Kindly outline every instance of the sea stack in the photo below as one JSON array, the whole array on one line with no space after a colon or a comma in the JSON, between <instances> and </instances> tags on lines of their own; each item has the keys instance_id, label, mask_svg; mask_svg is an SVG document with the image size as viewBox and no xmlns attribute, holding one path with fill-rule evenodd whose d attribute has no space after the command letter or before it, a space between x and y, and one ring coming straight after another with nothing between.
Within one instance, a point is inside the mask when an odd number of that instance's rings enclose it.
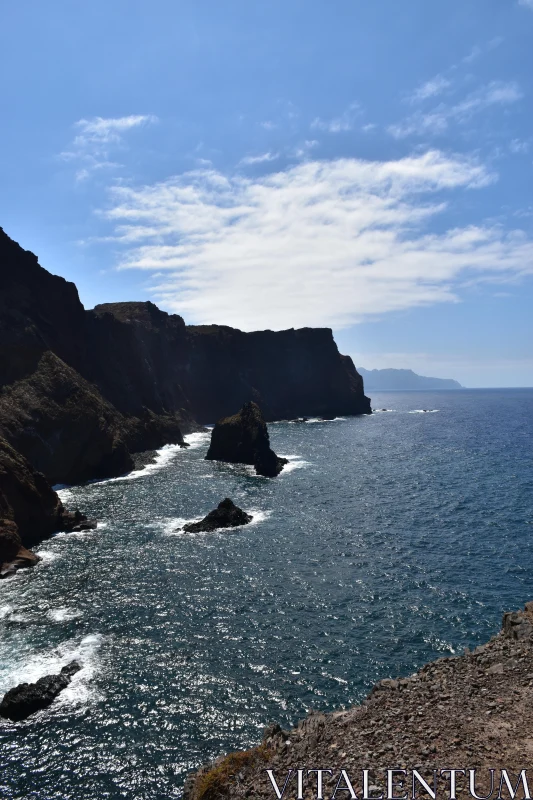
<instances>
[{"instance_id":1,"label":"sea stack","mask_svg":"<svg viewBox=\"0 0 533 800\"><path fill-rule=\"evenodd\" d=\"M234 504L231 499L225 498L218 506L199 522L188 523L183 527L183 531L188 533L211 532L223 528L228 528L239 527L247 524L252 521L253 517Z\"/></svg>"},{"instance_id":2,"label":"sea stack","mask_svg":"<svg viewBox=\"0 0 533 800\"><path fill-rule=\"evenodd\" d=\"M247 402L237 414L222 419L217 422L212 432L211 443L205 459L253 465L258 474L267 477L274 477L279 474L288 460L277 456L270 446L268 430L259 407L255 402Z\"/></svg>"}]
</instances>

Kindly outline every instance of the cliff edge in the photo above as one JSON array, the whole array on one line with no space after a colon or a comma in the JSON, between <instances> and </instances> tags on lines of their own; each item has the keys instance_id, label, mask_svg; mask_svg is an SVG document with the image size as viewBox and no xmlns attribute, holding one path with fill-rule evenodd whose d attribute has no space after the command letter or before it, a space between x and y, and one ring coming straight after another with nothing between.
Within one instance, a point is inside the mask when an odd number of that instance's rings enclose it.
<instances>
[{"instance_id":1,"label":"cliff edge","mask_svg":"<svg viewBox=\"0 0 533 800\"><path fill-rule=\"evenodd\" d=\"M296 798L298 769L303 769L303 798L317 798L317 769L332 770L323 774L323 797L331 798L340 779L339 798L352 797L340 770L345 770L358 797L363 797L364 770L368 770L368 786L374 796L387 795L387 769L405 769L406 775L395 775L395 783L403 778L405 787L398 786L395 796L399 797L409 790L414 769L433 787L434 769L437 773L437 797L450 797L449 776L441 776L440 770L465 769L467 775L457 775L457 787L466 796L470 769L477 769L475 788L480 798L490 793L490 768L495 770L495 797L498 791L502 770L507 770L514 786L520 771L528 766L533 755L531 687L531 661L533 654L533 605L531 601L523 611L504 614L502 630L487 643L459 657L443 658L428 664L410 677L383 680L375 686L360 706L332 713L311 713L292 730L283 730L276 724L265 729L261 745L249 751L223 756L188 778L185 788L185 800L214 800L218 798L276 798L275 789L265 769L271 770L281 792L287 780L284 798ZM508 787L504 780L502 797L509 797ZM418 785L418 794L423 798L430 796ZM517 797L525 796L519 789Z\"/></svg>"}]
</instances>

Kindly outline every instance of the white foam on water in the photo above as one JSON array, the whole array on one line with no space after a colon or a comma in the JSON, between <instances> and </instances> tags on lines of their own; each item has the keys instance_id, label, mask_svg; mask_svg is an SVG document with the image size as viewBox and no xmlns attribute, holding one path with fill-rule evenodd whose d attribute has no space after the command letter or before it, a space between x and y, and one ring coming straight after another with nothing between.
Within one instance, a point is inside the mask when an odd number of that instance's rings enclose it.
<instances>
[{"instance_id":1,"label":"white foam on water","mask_svg":"<svg viewBox=\"0 0 533 800\"><path fill-rule=\"evenodd\" d=\"M437 413L440 411L437 409L418 409L416 410L412 410L407 413L413 414L416 413Z\"/></svg>"},{"instance_id":2,"label":"white foam on water","mask_svg":"<svg viewBox=\"0 0 533 800\"><path fill-rule=\"evenodd\" d=\"M4 605L0 606L0 620L4 619L10 615L13 611L13 606L9 605Z\"/></svg>"},{"instance_id":3,"label":"white foam on water","mask_svg":"<svg viewBox=\"0 0 533 800\"><path fill-rule=\"evenodd\" d=\"M48 617L54 622L58 622L58 623L70 621L74 619L78 618L82 616L82 614L79 610L65 607L60 608L52 609L48 611Z\"/></svg>"},{"instance_id":4,"label":"white foam on water","mask_svg":"<svg viewBox=\"0 0 533 800\"><path fill-rule=\"evenodd\" d=\"M261 510L251 509L247 512L253 516L252 520L246 527L247 527L259 524L267 519L271 516L272 512L271 510L263 511ZM245 526L239 526L244 528Z\"/></svg>"},{"instance_id":5,"label":"white foam on water","mask_svg":"<svg viewBox=\"0 0 533 800\"><path fill-rule=\"evenodd\" d=\"M372 412L375 413L392 413L397 411L394 409L372 409Z\"/></svg>"},{"instance_id":6,"label":"white foam on water","mask_svg":"<svg viewBox=\"0 0 533 800\"><path fill-rule=\"evenodd\" d=\"M211 434L211 430L207 430L207 431L192 433L184 436L184 440L191 446L186 449L195 449L202 446L206 442L210 439Z\"/></svg>"},{"instance_id":7,"label":"white foam on water","mask_svg":"<svg viewBox=\"0 0 533 800\"><path fill-rule=\"evenodd\" d=\"M54 541L58 540L74 538L86 538L94 535L109 527L109 522L97 522L97 529L92 529L80 531L63 531L58 533L53 536Z\"/></svg>"},{"instance_id":8,"label":"white foam on water","mask_svg":"<svg viewBox=\"0 0 533 800\"><path fill-rule=\"evenodd\" d=\"M284 458L289 460L288 464L284 465L282 470L278 477L282 475L290 472L296 469L304 468L310 465L311 462L304 460L300 456L296 455L286 455L278 454L280 458Z\"/></svg>"},{"instance_id":9,"label":"white foam on water","mask_svg":"<svg viewBox=\"0 0 533 800\"><path fill-rule=\"evenodd\" d=\"M177 444L168 444L157 450L154 462L142 468L120 476L103 480L90 481L89 483L95 483L101 485L116 482L134 480L158 472L163 469L182 451L196 449L204 445L211 434L207 431L188 434L184 436L184 440L190 447L184 448Z\"/></svg>"},{"instance_id":10,"label":"white foam on water","mask_svg":"<svg viewBox=\"0 0 533 800\"><path fill-rule=\"evenodd\" d=\"M24 662L16 663L6 669L0 671L0 695L23 682L33 683L45 675L58 674L62 668L74 660L78 661L82 669L74 675L70 684L58 697L54 702L54 706L70 704L85 704L97 696L91 682L99 663L98 653L104 638L101 634L91 634L82 639L68 641L51 651L34 653Z\"/></svg>"},{"instance_id":11,"label":"white foam on water","mask_svg":"<svg viewBox=\"0 0 533 800\"><path fill-rule=\"evenodd\" d=\"M297 425L305 424L324 423L341 421L345 421L347 419L344 417L336 417L333 419L324 419L317 417L309 418L303 421L295 420L290 420L288 424L299 424ZM272 422L268 424L273 424Z\"/></svg>"},{"instance_id":12,"label":"white foam on water","mask_svg":"<svg viewBox=\"0 0 533 800\"><path fill-rule=\"evenodd\" d=\"M61 557L60 553L56 552L53 550L39 548L34 551L41 559L40 565L46 565L53 562L57 560Z\"/></svg>"},{"instance_id":13,"label":"white foam on water","mask_svg":"<svg viewBox=\"0 0 533 800\"><path fill-rule=\"evenodd\" d=\"M72 501L74 496L71 487L61 484L52 487L56 492L60 499L64 504L68 504Z\"/></svg>"},{"instance_id":14,"label":"white foam on water","mask_svg":"<svg viewBox=\"0 0 533 800\"><path fill-rule=\"evenodd\" d=\"M265 511L254 509L244 509L248 514L252 515L252 519L249 523L229 528L218 528L210 532L205 532L191 533L181 530L185 524L198 522L205 517L198 517L190 519L174 518L168 520L163 523L163 531L165 536L199 536L210 535L218 533L228 533L250 527L258 524L264 521L271 515L272 511Z\"/></svg>"},{"instance_id":15,"label":"white foam on water","mask_svg":"<svg viewBox=\"0 0 533 800\"><path fill-rule=\"evenodd\" d=\"M186 524L192 523L200 521L203 517L197 517L188 519L176 517L178 518L169 518L164 520L160 523L164 536L171 536L182 535L183 531L181 529Z\"/></svg>"}]
</instances>

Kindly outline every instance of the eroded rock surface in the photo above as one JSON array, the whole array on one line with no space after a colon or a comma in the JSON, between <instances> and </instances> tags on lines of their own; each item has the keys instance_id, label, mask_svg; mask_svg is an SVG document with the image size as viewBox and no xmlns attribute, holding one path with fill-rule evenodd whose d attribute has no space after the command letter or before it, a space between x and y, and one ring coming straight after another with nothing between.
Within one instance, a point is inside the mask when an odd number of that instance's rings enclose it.
<instances>
[{"instance_id":1,"label":"eroded rock surface","mask_svg":"<svg viewBox=\"0 0 533 800\"><path fill-rule=\"evenodd\" d=\"M240 412L217 422L212 432L211 440L206 459L253 465L257 473L266 477L274 477L279 474L288 460L277 456L271 448L267 426L258 405L252 401L244 404Z\"/></svg>"},{"instance_id":2,"label":"eroded rock surface","mask_svg":"<svg viewBox=\"0 0 533 800\"><path fill-rule=\"evenodd\" d=\"M532 746L533 706L531 702L531 665L533 657L533 603L528 603L523 611L506 614L503 620L503 629L487 643L461 656L440 659L426 665L415 674L400 678L386 678L375 685L362 705L332 713L312 712L294 728L285 731L277 724L264 729L262 745L249 751L222 756L190 777L185 786L185 800L213 800L217 798L272 798L276 794L264 769L272 769L281 788L291 769L285 797L296 797L296 769L333 768L333 775L324 774L324 798L332 797L341 767L349 774L358 797L363 797L362 769L369 769L373 795L386 794L386 770L390 768L416 769L431 783L434 769L476 768L476 791L480 797L490 794L490 768L496 768L496 781L500 780L499 769L505 768L516 776L531 760ZM317 797L317 778L315 773L304 780L304 798ZM449 783L441 777L437 797L449 797ZM458 775L457 783L464 795L468 794L468 778Z\"/></svg>"},{"instance_id":3,"label":"eroded rock surface","mask_svg":"<svg viewBox=\"0 0 533 800\"><path fill-rule=\"evenodd\" d=\"M78 662L74 661L63 668L58 675L52 675L44 676L34 683L23 683L8 691L0 704L0 716L15 722L24 720L33 714L50 706L58 695L70 684L73 675L82 668Z\"/></svg>"},{"instance_id":4,"label":"eroded rock surface","mask_svg":"<svg viewBox=\"0 0 533 800\"><path fill-rule=\"evenodd\" d=\"M209 513L205 518L198 522L186 524L182 530L189 533L210 532L223 528L229 528L241 526L247 524L254 518L235 505L231 499L227 498L220 502L217 508Z\"/></svg>"}]
</instances>

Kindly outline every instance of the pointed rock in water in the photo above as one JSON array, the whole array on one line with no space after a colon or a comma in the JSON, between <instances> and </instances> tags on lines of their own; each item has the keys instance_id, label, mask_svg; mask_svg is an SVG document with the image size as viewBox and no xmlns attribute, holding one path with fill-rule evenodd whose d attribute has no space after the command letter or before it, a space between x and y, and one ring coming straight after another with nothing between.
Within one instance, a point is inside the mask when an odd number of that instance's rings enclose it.
<instances>
[{"instance_id":1,"label":"pointed rock in water","mask_svg":"<svg viewBox=\"0 0 533 800\"><path fill-rule=\"evenodd\" d=\"M23 683L7 692L0 704L0 716L15 722L23 720L35 713L51 705L53 701L70 683L73 675L81 669L80 663L73 661L64 667L58 675L49 675L41 678L33 684Z\"/></svg>"},{"instance_id":2,"label":"pointed rock in water","mask_svg":"<svg viewBox=\"0 0 533 800\"><path fill-rule=\"evenodd\" d=\"M186 524L182 530L189 533L206 532L211 532L218 529L235 527L247 524L254 518L235 505L231 499L227 498L220 502L217 508L209 513L205 518L198 522Z\"/></svg>"},{"instance_id":3,"label":"pointed rock in water","mask_svg":"<svg viewBox=\"0 0 533 800\"><path fill-rule=\"evenodd\" d=\"M240 463L253 465L257 473L266 477L275 477L281 472L284 465L288 463L287 459L278 457L270 447L268 430L259 407L255 402L249 402L244 404L240 412L232 416L219 420L212 431L210 447L206 456L206 460L217 460L232 463Z\"/></svg>"}]
</instances>

